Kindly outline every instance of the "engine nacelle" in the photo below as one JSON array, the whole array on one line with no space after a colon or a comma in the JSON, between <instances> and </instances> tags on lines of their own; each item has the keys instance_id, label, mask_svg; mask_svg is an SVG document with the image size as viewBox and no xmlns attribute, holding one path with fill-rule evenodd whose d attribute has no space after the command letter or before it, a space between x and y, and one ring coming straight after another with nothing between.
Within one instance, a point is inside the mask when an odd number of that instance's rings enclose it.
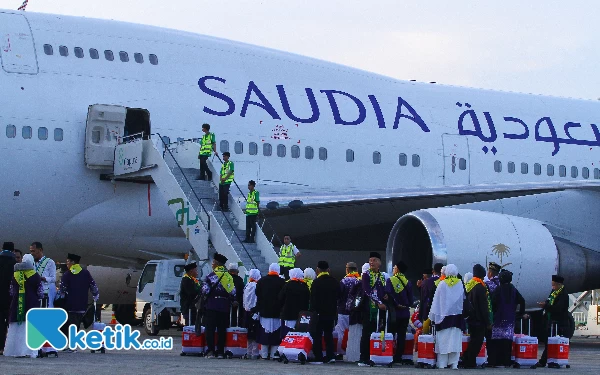
<instances>
[{"instance_id":1,"label":"engine nacelle","mask_svg":"<svg viewBox=\"0 0 600 375\"><path fill-rule=\"evenodd\" d=\"M451 208L435 208L416 211L405 215L398 220L391 231L387 247L387 269L389 273L395 262L402 260L408 265L407 277L414 280L421 277L423 269L430 268L434 263L456 264L461 274L471 272L473 265L478 263L486 267L488 262L496 262L513 273L513 283L525 298L528 309L537 307L536 302L546 300L550 291L551 275L558 272L565 277L565 288L569 293L599 288L600 284L599 278L594 276L593 270L600 266L600 254L558 238L553 238L547 228L539 221L513 216L490 212Z\"/></svg>"}]
</instances>

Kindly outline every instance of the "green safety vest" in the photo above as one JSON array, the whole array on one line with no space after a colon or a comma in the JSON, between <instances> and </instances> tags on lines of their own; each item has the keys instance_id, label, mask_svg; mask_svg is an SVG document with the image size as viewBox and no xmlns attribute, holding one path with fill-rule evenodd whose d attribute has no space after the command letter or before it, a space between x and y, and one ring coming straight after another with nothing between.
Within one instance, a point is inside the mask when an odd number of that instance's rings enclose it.
<instances>
[{"instance_id":1,"label":"green safety vest","mask_svg":"<svg viewBox=\"0 0 600 375\"><path fill-rule=\"evenodd\" d=\"M231 161L228 161L223 164L221 168L220 175L222 178L226 176L231 170L231 174L224 182L223 180L222 184L231 184L232 181L233 183L234 177L234 171L229 169L234 165Z\"/></svg>"},{"instance_id":2,"label":"green safety vest","mask_svg":"<svg viewBox=\"0 0 600 375\"><path fill-rule=\"evenodd\" d=\"M248 194L246 206L246 214L249 215L257 215L258 213L258 204L255 199L256 191L257 190L254 190L248 193Z\"/></svg>"},{"instance_id":3,"label":"green safety vest","mask_svg":"<svg viewBox=\"0 0 600 375\"><path fill-rule=\"evenodd\" d=\"M295 256L293 252L294 245L291 243L288 245L282 245L280 252L279 261L278 263L280 266L293 268L295 264Z\"/></svg>"},{"instance_id":4,"label":"green safety vest","mask_svg":"<svg viewBox=\"0 0 600 375\"><path fill-rule=\"evenodd\" d=\"M211 155L211 154L213 150L213 145L212 138L213 134L209 132L209 133L204 134L201 139L201 147L199 153L201 155Z\"/></svg>"}]
</instances>

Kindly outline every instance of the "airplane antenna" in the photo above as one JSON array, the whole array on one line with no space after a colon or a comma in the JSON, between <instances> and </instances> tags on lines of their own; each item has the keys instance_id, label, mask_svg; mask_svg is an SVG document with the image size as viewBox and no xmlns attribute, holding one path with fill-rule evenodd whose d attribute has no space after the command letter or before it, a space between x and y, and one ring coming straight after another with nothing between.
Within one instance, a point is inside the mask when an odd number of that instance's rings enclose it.
<instances>
[{"instance_id":1,"label":"airplane antenna","mask_svg":"<svg viewBox=\"0 0 600 375\"><path fill-rule=\"evenodd\" d=\"M18 10L23 11L25 11L28 4L28 0L24 0L22 4L20 5L22 6L19 6Z\"/></svg>"}]
</instances>

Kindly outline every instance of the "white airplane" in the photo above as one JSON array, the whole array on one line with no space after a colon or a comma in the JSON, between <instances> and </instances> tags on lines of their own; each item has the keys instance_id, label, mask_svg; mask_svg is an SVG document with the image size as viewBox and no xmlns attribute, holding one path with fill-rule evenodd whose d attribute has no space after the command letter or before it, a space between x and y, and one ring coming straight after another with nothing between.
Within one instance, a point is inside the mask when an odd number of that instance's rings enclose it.
<instances>
[{"instance_id":1,"label":"white airplane","mask_svg":"<svg viewBox=\"0 0 600 375\"><path fill-rule=\"evenodd\" d=\"M230 150L236 166L236 179L244 187L249 178L258 181L262 207L279 233L289 232L309 250L387 250L387 268L402 258L410 267L409 277L415 278L434 262L455 263L464 274L476 263L499 262L514 272L514 281L531 306L547 297L550 275L557 272L565 275L569 292L600 288L598 219L600 175L599 133L600 104L596 102L403 81L301 56L192 33L105 20L0 10L1 63L0 80L0 158L2 165L0 216L0 238L26 250L32 241L42 241L47 254L60 261L70 252L82 255L84 263L118 268L134 267L150 259L178 257L190 247L155 185L102 179L106 171L86 168L86 152L110 130L93 133L85 127L89 105L100 103L128 107L125 133L159 134L173 141L200 137L202 123L210 123L217 137L218 151ZM113 274L98 281L108 304L118 287Z\"/></svg>"}]
</instances>

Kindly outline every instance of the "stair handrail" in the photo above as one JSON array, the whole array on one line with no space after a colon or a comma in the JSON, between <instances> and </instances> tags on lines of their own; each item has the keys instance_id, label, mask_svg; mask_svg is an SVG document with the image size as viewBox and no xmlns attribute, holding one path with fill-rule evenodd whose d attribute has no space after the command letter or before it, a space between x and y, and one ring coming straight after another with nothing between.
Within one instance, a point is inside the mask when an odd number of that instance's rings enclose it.
<instances>
[{"instance_id":1,"label":"stair handrail","mask_svg":"<svg viewBox=\"0 0 600 375\"><path fill-rule=\"evenodd\" d=\"M158 133L156 133L161 140L166 149L174 160L177 167L181 172L186 182L194 195L198 200L202 208L209 218L210 217L207 211L202 203L202 201L197 195L191 184L187 178L183 170L173 155L167 144L164 141L163 137ZM244 243L238 235L235 229L235 227L227 217L227 215L223 214L223 217L228 224L236 238L237 238L243 249L246 254L250 260L255 269L257 266L253 258L248 251ZM190 138L188 141L194 142Z\"/></svg>"}]
</instances>

